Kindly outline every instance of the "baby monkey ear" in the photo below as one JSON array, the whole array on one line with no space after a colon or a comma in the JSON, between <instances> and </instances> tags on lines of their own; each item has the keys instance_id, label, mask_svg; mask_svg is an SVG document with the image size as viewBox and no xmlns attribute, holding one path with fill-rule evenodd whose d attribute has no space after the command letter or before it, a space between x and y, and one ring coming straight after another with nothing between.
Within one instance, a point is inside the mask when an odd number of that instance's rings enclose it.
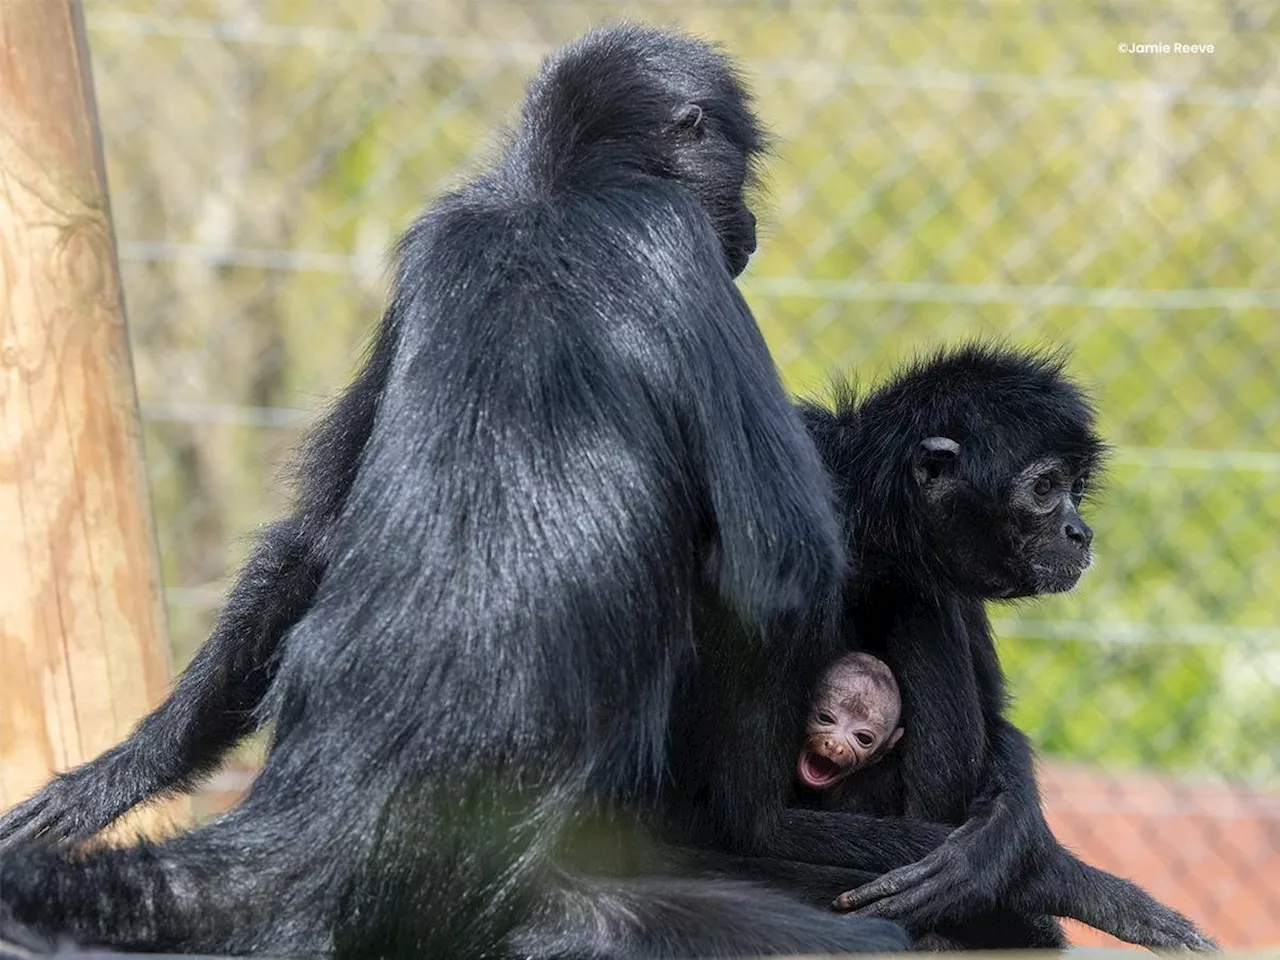
<instances>
[{"instance_id":1,"label":"baby monkey ear","mask_svg":"<svg viewBox=\"0 0 1280 960\"><path fill-rule=\"evenodd\" d=\"M904 727L896 727L888 736L885 740L864 763L868 765L878 763L887 755L903 736L904 732Z\"/></svg>"},{"instance_id":2,"label":"baby monkey ear","mask_svg":"<svg viewBox=\"0 0 1280 960\"><path fill-rule=\"evenodd\" d=\"M704 113L702 107L696 103L688 102L676 108L672 116L671 125L673 129L690 133L697 137L701 137L705 132Z\"/></svg>"},{"instance_id":3,"label":"baby monkey ear","mask_svg":"<svg viewBox=\"0 0 1280 960\"><path fill-rule=\"evenodd\" d=\"M957 467L960 445L954 440L944 437L930 437L922 440L916 452L913 465L913 475L920 486L926 488L941 478L953 476Z\"/></svg>"}]
</instances>

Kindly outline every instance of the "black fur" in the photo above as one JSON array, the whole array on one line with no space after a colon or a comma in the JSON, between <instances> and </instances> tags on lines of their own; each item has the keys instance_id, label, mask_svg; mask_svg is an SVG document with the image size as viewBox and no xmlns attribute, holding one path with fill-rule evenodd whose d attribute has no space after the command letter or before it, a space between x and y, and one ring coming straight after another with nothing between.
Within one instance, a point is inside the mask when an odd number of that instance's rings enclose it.
<instances>
[{"instance_id":1,"label":"black fur","mask_svg":"<svg viewBox=\"0 0 1280 960\"><path fill-rule=\"evenodd\" d=\"M1061 359L981 345L958 349L917 364L859 402L851 388L840 389L834 409L812 403L803 409L808 427L838 484L856 576L845 600L843 634L858 648L884 659L899 681L906 734L885 760L849 783L848 800L857 813L906 818L960 828L928 855L842 897L841 908L897 919L918 932L973 919L996 905L1033 918L1037 938L1045 935L1044 917L1065 915L1146 947L1212 947L1195 926L1133 885L1081 863L1056 843L1042 815L1028 740L1005 718L1006 690L983 602L1069 589L1088 565L1091 535L1076 510L1105 457L1088 399L1064 374ZM902 830L891 820L873 826L860 819L865 837L897 840ZM874 869L855 858L837 865Z\"/></svg>"},{"instance_id":2,"label":"black fur","mask_svg":"<svg viewBox=\"0 0 1280 960\"><path fill-rule=\"evenodd\" d=\"M650 812L673 771L667 752L673 703L696 667L727 688L789 654L795 623L836 588L844 554L827 479L733 282L755 245L754 220L741 199L761 143L745 94L724 58L703 43L635 26L599 31L555 55L532 83L515 136L488 174L435 204L403 238L391 301L367 366L322 426L304 461L302 492L294 516L268 531L209 640L170 697L121 747L55 783L0 824L0 935L25 928L101 945L196 952L336 952L347 956L608 957L728 956L898 948L903 935L886 922L846 918L750 883L652 875L677 866L624 811ZM164 843L75 857L25 840L81 840L142 799L185 786L261 720L274 722L273 747L244 804L211 825ZM634 844L606 873L592 826ZM694 618L734 622L738 641L694 640Z\"/></svg>"}]
</instances>

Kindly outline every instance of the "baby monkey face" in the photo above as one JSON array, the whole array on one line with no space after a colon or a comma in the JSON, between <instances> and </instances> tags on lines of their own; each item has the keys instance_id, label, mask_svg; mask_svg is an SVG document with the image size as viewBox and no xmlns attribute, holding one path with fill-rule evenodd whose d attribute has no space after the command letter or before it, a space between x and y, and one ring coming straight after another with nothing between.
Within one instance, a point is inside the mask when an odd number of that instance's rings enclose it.
<instances>
[{"instance_id":1,"label":"baby monkey face","mask_svg":"<svg viewBox=\"0 0 1280 960\"><path fill-rule=\"evenodd\" d=\"M898 687L889 668L880 660L865 653L850 653L835 661L823 674L811 703L803 745L797 763L797 777L804 786L816 790L826 790L843 780L856 770L878 761L897 743L904 731L898 724L901 710Z\"/></svg>"}]
</instances>

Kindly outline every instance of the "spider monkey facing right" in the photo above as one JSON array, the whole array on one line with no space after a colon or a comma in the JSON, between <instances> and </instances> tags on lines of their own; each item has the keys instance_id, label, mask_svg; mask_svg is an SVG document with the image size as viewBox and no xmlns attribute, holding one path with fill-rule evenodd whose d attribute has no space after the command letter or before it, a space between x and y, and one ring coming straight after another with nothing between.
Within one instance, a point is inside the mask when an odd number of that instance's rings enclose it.
<instances>
[{"instance_id":1,"label":"spider monkey facing right","mask_svg":"<svg viewBox=\"0 0 1280 960\"><path fill-rule=\"evenodd\" d=\"M897 920L914 933L977 948L1055 948L1066 944L1056 917L1069 917L1147 948L1215 948L1194 924L1129 882L1084 864L1057 843L1043 817L1029 743L1007 718L1004 681L984 603L1070 590L1090 563L1092 534L1078 510L1104 452L1087 399L1054 358L989 345L950 350L908 369L862 399L844 389L833 407L804 403L801 414L834 483L853 568L838 609L799 630L793 648L823 652L807 673L780 674L775 664L738 667L732 697L717 695L714 666L696 675L674 738L673 790L667 820L697 850L696 865L706 871L762 880L810 901L837 907ZM882 759L851 777L835 803L796 803L797 749L816 681L828 665L850 650L871 654L886 663L899 685L905 736ZM702 633L709 648L743 649L735 626L712 621ZM771 822L764 820L776 803L784 807ZM751 833L749 825L764 821L770 829Z\"/></svg>"},{"instance_id":2,"label":"spider monkey facing right","mask_svg":"<svg viewBox=\"0 0 1280 960\"><path fill-rule=\"evenodd\" d=\"M1006 717L1004 680L983 602L1069 591L1091 563L1092 532L1078 511L1106 451L1094 430L1094 411L1055 358L988 346L969 346L915 365L860 401L844 389L833 408L805 404L806 423L840 489L841 508L857 573L845 599L841 634L859 651L882 659L898 685L906 737L889 753L823 800L824 809L877 818L859 821L858 832L885 847L901 839L891 817L956 827L940 845L837 898L835 908L896 919L917 932L931 931L995 905L1029 918L1070 917L1144 947L1212 949L1214 945L1191 922L1129 882L1082 863L1058 844L1043 819L1028 740ZM846 852L831 866L866 867Z\"/></svg>"}]
</instances>

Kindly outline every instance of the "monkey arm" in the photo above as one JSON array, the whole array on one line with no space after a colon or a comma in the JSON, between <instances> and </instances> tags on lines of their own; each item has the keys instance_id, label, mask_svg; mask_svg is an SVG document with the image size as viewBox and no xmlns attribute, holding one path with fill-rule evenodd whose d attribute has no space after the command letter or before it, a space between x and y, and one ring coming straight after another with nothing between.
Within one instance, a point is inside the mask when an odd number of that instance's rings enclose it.
<instances>
[{"instance_id":1,"label":"monkey arm","mask_svg":"<svg viewBox=\"0 0 1280 960\"><path fill-rule=\"evenodd\" d=\"M965 681L973 695L960 698L981 704L982 718L977 727L986 740L983 761L963 823L940 846L918 862L892 870L872 883L840 895L836 908L893 917L916 929L933 929L940 924L990 909L1006 892L1017 875L1050 855L1057 845L1043 817L1029 741L1003 715L1005 700L1004 679L981 604L960 602L909 619L900 636L923 647L906 649L900 679L907 691L935 688L936 684L913 683L909 671L964 651L963 662L948 662L950 674ZM944 698L921 699L919 720L913 715L912 724L921 723L929 736L940 735L947 728L964 726L937 712ZM982 748L961 741L948 746L947 755L969 757ZM926 769L906 772L905 780L928 782ZM922 794L936 799L946 794L936 784ZM1048 912L1034 907L1021 911L1031 915ZM915 806L908 791L908 813ZM930 636L937 627L944 628L939 636Z\"/></svg>"},{"instance_id":2,"label":"monkey arm","mask_svg":"<svg viewBox=\"0 0 1280 960\"><path fill-rule=\"evenodd\" d=\"M880 818L837 812L788 808L767 843L767 855L748 857L701 852L698 856L704 868L723 870L737 876L773 883L815 905L829 905L834 892L871 881L879 874L910 866L942 848L951 833L950 827L902 818ZM915 934L940 933L970 948L1060 948L1066 944L1060 928L1044 911L1023 911L1007 901L984 908L956 912L954 919L912 928Z\"/></svg>"},{"instance_id":3,"label":"monkey arm","mask_svg":"<svg viewBox=\"0 0 1280 960\"><path fill-rule=\"evenodd\" d=\"M269 527L239 576L212 631L165 701L139 723L126 740L94 759L52 779L40 792L0 816L0 847L35 839L58 843L74 843L88 839L136 805L165 792L179 791L214 768L230 748L262 722L255 711L275 676L279 646L287 632L309 607L329 560L329 532L340 513L363 454L398 332L395 316L391 316L360 375L316 429L303 450L299 502L292 516Z\"/></svg>"},{"instance_id":4,"label":"monkey arm","mask_svg":"<svg viewBox=\"0 0 1280 960\"><path fill-rule=\"evenodd\" d=\"M1033 769L1033 754L1027 737L1003 717L996 725L994 755L997 761L994 788L1002 794L1008 811L1005 821L992 828L1008 839L1010 850L1022 849L1020 869L1001 897L1001 902L1023 912L1074 919L1126 941L1153 949L1217 950L1217 946L1186 917L1157 901L1136 884L1085 863L1059 844L1045 821Z\"/></svg>"},{"instance_id":5,"label":"monkey arm","mask_svg":"<svg viewBox=\"0 0 1280 960\"><path fill-rule=\"evenodd\" d=\"M1137 885L1080 861L1056 841L1043 816L1029 740L1002 716L993 723L989 775L969 820L919 862L891 871L877 880L839 896L836 907L899 920L911 930L927 930L981 915L997 906L1025 916L1070 917L1125 941L1154 949L1216 950L1216 946L1188 918L1156 901Z\"/></svg>"},{"instance_id":6,"label":"monkey arm","mask_svg":"<svg viewBox=\"0 0 1280 960\"><path fill-rule=\"evenodd\" d=\"M882 818L840 812L787 808L765 842L764 856L815 865L861 870L869 874L880 874L909 865L930 854L945 842L950 831L948 827L904 818Z\"/></svg>"},{"instance_id":7,"label":"monkey arm","mask_svg":"<svg viewBox=\"0 0 1280 960\"><path fill-rule=\"evenodd\" d=\"M1034 904L1046 914L1074 919L1126 941L1152 949L1187 949L1210 951L1219 949L1190 919L1157 901L1138 885L1083 862L1056 843L1049 855L1035 865L1011 890L1011 901Z\"/></svg>"},{"instance_id":8,"label":"monkey arm","mask_svg":"<svg viewBox=\"0 0 1280 960\"><path fill-rule=\"evenodd\" d=\"M1010 879L998 898L1000 903L1025 914L1069 917L1128 942L1154 949L1178 949L1215 950L1217 946L1186 917L1158 902L1136 884L1084 863L1058 843L1044 819L1033 767L1033 753L1026 736L1002 716L993 729L992 809L983 832L988 839L971 841L978 855L993 861L984 844L1004 860L994 865L994 872L1006 871Z\"/></svg>"},{"instance_id":9,"label":"monkey arm","mask_svg":"<svg viewBox=\"0 0 1280 960\"><path fill-rule=\"evenodd\" d=\"M947 837L945 841L917 863L891 870L873 882L841 895L836 902L837 908L872 915L894 917L913 929L930 929L989 909L1002 899L1017 874L1034 861L1045 856L1056 846L1040 811L1039 798L1030 765L1031 753L1025 739L1012 725L1001 719L993 726L987 780L972 804L969 819ZM1049 912L1017 902L1018 909L1029 914Z\"/></svg>"},{"instance_id":10,"label":"monkey arm","mask_svg":"<svg viewBox=\"0 0 1280 960\"><path fill-rule=\"evenodd\" d=\"M212 632L164 702L140 722L126 740L87 763L54 777L41 791L0 817L0 845L35 839L72 843L88 839L134 806L161 793L178 790L214 767L229 748L258 726L255 708L275 674L275 651L282 636L310 602L323 567L307 559L305 542L298 537L297 520L289 519L270 528L246 566Z\"/></svg>"},{"instance_id":11,"label":"monkey arm","mask_svg":"<svg viewBox=\"0 0 1280 960\"><path fill-rule=\"evenodd\" d=\"M695 362L684 382L704 384L703 389L683 398L683 417L693 426L692 439L703 474L700 479L715 522L706 569L727 604L753 627L790 641L790 631L836 591L845 565L844 540L836 514L831 481L795 408L787 399L768 348L748 308L727 275L688 270L677 287L681 295L690 299L683 310L703 317L696 334L674 351L677 363ZM723 316L710 316L712 309L724 310Z\"/></svg>"},{"instance_id":12,"label":"monkey arm","mask_svg":"<svg viewBox=\"0 0 1280 960\"><path fill-rule=\"evenodd\" d=\"M850 888L874 880L875 874L866 870L760 857L741 857L701 850L683 852L684 868L741 879L749 879L770 884L816 907L829 907L833 891ZM947 949L1060 949L1067 945L1060 926L1046 916L1026 918L1007 909L998 908L980 916L968 917L957 923L929 933L940 935L948 940ZM937 833L925 824L905 828L919 838L931 839ZM847 831L850 824L841 824L838 829Z\"/></svg>"}]
</instances>

